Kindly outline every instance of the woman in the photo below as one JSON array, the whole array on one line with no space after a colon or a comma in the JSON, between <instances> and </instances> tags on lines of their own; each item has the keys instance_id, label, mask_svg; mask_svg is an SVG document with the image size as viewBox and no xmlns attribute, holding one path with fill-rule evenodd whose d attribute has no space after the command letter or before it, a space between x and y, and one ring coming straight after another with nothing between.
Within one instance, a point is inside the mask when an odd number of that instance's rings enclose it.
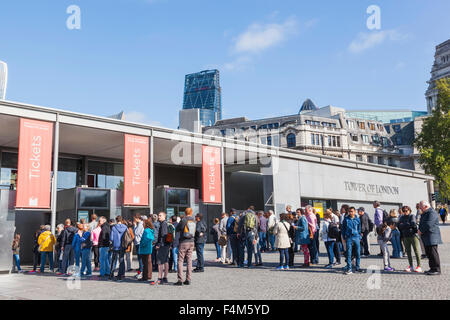
<instances>
[{"instance_id":1,"label":"woman","mask_svg":"<svg viewBox=\"0 0 450 320\"><path fill-rule=\"evenodd\" d=\"M291 244L291 245L288 249L289 257L289 261L288 265L291 269L294 265L294 248L296 245L294 239L295 241L295 227L294 229L295 224L294 219L295 219L293 214L288 214L287 217L287 221L290 225L291 227L289 230L289 236Z\"/></svg>"},{"instance_id":2,"label":"woman","mask_svg":"<svg viewBox=\"0 0 450 320\"><path fill-rule=\"evenodd\" d=\"M91 253L92 245L91 236L91 232L89 232L90 226L86 222L83 226L83 232L80 238L81 258L81 266L80 275L84 275L84 271L86 270L87 271L85 275L88 277L92 276L91 263Z\"/></svg>"},{"instance_id":3,"label":"woman","mask_svg":"<svg viewBox=\"0 0 450 320\"><path fill-rule=\"evenodd\" d=\"M284 213L280 215L280 222L277 223L274 229L274 234L276 238L275 245L278 249L280 253L280 265L275 270L289 270L288 264L289 258L289 252L288 250L291 246L291 241L289 237L289 231L291 227L287 220L287 214Z\"/></svg>"},{"instance_id":4,"label":"woman","mask_svg":"<svg viewBox=\"0 0 450 320\"><path fill-rule=\"evenodd\" d=\"M418 229L415 216L411 212L411 208L408 206L402 206L403 215L399 219L398 229L402 235L404 244L408 259L409 265L405 270L407 272L411 272L414 269L414 272L422 273L421 262L421 256L419 248L420 246L418 237L417 233ZM416 259L417 266L415 270L413 266L413 260L412 256L411 247L413 247Z\"/></svg>"},{"instance_id":5,"label":"woman","mask_svg":"<svg viewBox=\"0 0 450 320\"><path fill-rule=\"evenodd\" d=\"M441 205L440 210L439 208L439 213L442 221L444 225L446 222L447 217L448 213L448 210L447 205Z\"/></svg>"},{"instance_id":6,"label":"woman","mask_svg":"<svg viewBox=\"0 0 450 320\"><path fill-rule=\"evenodd\" d=\"M100 224L97 224L96 228L93 229L91 233L91 237L92 245L94 256L94 271L99 271L99 239L100 233L102 229Z\"/></svg>"},{"instance_id":7,"label":"woman","mask_svg":"<svg viewBox=\"0 0 450 320\"><path fill-rule=\"evenodd\" d=\"M297 211L298 219L297 224L294 228L296 231L296 237L295 241L300 247L303 252L304 258L304 263L301 267L310 267L310 262L309 245L311 241L308 225L308 221L304 215L303 209L299 208Z\"/></svg>"},{"instance_id":8,"label":"woman","mask_svg":"<svg viewBox=\"0 0 450 320\"><path fill-rule=\"evenodd\" d=\"M13 268L12 272L14 273L16 268L18 273L22 273L22 270L20 266L20 256L19 258L20 252L20 235L18 232L16 235L15 233L14 239L12 243L13 262Z\"/></svg>"},{"instance_id":9,"label":"woman","mask_svg":"<svg viewBox=\"0 0 450 320\"><path fill-rule=\"evenodd\" d=\"M159 227L157 239L155 246L156 251L157 249L156 258L156 263L158 267L158 281L151 281L150 285L161 284L168 284L168 271L169 269L168 262L170 246L166 239L168 234L168 224L166 220L166 213L161 211L158 215Z\"/></svg>"},{"instance_id":10,"label":"woman","mask_svg":"<svg viewBox=\"0 0 450 320\"><path fill-rule=\"evenodd\" d=\"M147 219L143 221L144 229L139 247L138 253L142 258L143 267L142 278L139 279L139 281L146 281L151 280L152 276L152 263L151 259L152 253L152 243L154 239L154 227L151 219Z\"/></svg>"},{"instance_id":11,"label":"woman","mask_svg":"<svg viewBox=\"0 0 450 320\"><path fill-rule=\"evenodd\" d=\"M323 240L326 248L329 261L329 264L324 267L328 269L329 269L333 267L334 261L334 248L336 240L336 239L329 237L329 227L332 222L333 222L332 217L332 211L329 209L327 209L323 216L322 237Z\"/></svg>"},{"instance_id":12,"label":"woman","mask_svg":"<svg viewBox=\"0 0 450 320\"><path fill-rule=\"evenodd\" d=\"M61 251L61 243L63 235L64 228L64 224L59 224L56 229L56 241L55 248L54 265L57 266L58 273L62 273L62 261L63 255Z\"/></svg>"},{"instance_id":13,"label":"woman","mask_svg":"<svg viewBox=\"0 0 450 320\"><path fill-rule=\"evenodd\" d=\"M76 268L77 266L79 270L80 265L81 255L81 239L83 235L84 231L84 225L80 223L77 223L78 232L75 235L72 242L72 247L74 254Z\"/></svg>"},{"instance_id":14,"label":"woman","mask_svg":"<svg viewBox=\"0 0 450 320\"><path fill-rule=\"evenodd\" d=\"M395 227L392 231L391 239L392 247L393 247L392 258L402 258L403 254L400 241L400 232L397 227ZM391 222L395 224L395 226L397 226L399 219L398 214L396 209L391 209L389 215L388 221L388 225L391 225L390 221Z\"/></svg>"},{"instance_id":15,"label":"woman","mask_svg":"<svg viewBox=\"0 0 450 320\"><path fill-rule=\"evenodd\" d=\"M216 250L216 262L220 262L221 260L221 247L218 242L221 235L221 233L219 229L219 219L217 218L214 219L214 224L211 228L210 233L212 235Z\"/></svg>"},{"instance_id":16,"label":"woman","mask_svg":"<svg viewBox=\"0 0 450 320\"><path fill-rule=\"evenodd\" d=\"M131 220L127 220L129 221L125 221L126 224L129 232L131 236L132 240L129 245L125 251L125 255L126 267L127 272L133 271L132 270L131 264L132 262L132 255L134 239L135 238L133 230L133 225Z\"/></svg>"}]
</instances>

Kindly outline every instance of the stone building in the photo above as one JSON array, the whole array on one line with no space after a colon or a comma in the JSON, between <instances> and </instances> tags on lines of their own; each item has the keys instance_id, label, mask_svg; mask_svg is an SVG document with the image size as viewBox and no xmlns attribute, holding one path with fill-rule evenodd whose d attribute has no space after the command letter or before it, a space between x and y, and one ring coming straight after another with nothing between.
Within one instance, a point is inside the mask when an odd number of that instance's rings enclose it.
<instances>
[{"instance_id":1,"label":"stone building","mask_svg":"<svg viewBox=\"0 0 450 320\"><path fill-rule=\"evenodd\" d=\"M435 108L437 101L437 91L435 81L439 79L446 78L450 78L450 39L436 46L435 58L434 63L432 67L430 80L428 82L429 86L425 94L426 95L428 114Z\"/></svg>"}]
</instances>

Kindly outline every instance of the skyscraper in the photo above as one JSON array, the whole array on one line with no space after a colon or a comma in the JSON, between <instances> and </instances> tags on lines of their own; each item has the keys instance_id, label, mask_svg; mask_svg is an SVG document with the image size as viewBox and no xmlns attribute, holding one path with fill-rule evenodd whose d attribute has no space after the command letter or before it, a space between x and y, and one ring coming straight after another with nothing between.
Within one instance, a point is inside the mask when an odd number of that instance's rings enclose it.
<instances>
[{"instance_id":1,"label":"skyscraper","mask_svg":"<svg viewBox=\"0 0 450 320\"><path fill-rule=\"evenodd\" d=\"M8 77L8 71L6 62L0 61L0 100L5 100L6 96L7 81Z\"/></svg>"},{"instance_id":2,"label":"skyscraper","mask_svg":"<svg viewBox=\"0 0 450 320\"><path fill-rule=\"evenodd\" d=\"M201 72L185 75L185 81L183 107L183 110L190 109L199 109L200 113L200 122L202 126L212 126L217 120L221 120L222 116L220 77L218 70L206 70Z\"/></svg>"}]
</instances>

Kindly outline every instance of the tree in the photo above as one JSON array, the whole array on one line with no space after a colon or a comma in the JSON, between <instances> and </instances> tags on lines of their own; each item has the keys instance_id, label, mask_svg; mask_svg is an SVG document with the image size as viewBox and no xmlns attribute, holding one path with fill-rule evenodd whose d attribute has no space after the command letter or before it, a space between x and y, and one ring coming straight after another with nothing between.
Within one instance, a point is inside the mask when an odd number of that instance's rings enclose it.
<instances>
[{"instance_id":1,"label":"tree","mask_svg":"<svg viewBox=\"0 0 450 320\"><path fill-rule=\"evenodd\" d=\"M439 188L440 195L445 198L450 198L450 107L450 79L446 78L435 81L438 92L438 98L436 107L430 116L424 120L421 133L416 138L414 143L418 149L420 154L419 161L427 174L431 174L436 178L435 182Z\"/></svg>"}]
</instances>

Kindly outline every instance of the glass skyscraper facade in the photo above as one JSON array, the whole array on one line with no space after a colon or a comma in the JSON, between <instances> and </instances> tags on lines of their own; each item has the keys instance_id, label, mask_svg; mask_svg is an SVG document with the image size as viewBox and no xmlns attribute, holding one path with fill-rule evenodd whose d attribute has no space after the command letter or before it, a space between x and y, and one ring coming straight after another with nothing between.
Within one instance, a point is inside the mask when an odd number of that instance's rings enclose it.
<instances>
[{"instance_id":1,"label":"glass skyscraper facade","mask_svg":"<svg viewBox=\"0 0 450 320\"><path fill-rule=\"evenodd\" d=\"M5 100L6 96L7 81L8 77L8 73L7 64L4 62L0 61L0 100Z\"/></svg>"},{"instance_id":2,"label":"glass skyscraper facade","mask_svg":"<svg viewBox=\"0 0 450 320\"><path fill-rule=\"evenodd\" d=\"M200 121L202 126L212 126L218 120L222 120L221 90L219 70L207 70L196 73L185 75L185 81L183 105L183 109L200 109Z\"/></svg>"}]
</instances>

